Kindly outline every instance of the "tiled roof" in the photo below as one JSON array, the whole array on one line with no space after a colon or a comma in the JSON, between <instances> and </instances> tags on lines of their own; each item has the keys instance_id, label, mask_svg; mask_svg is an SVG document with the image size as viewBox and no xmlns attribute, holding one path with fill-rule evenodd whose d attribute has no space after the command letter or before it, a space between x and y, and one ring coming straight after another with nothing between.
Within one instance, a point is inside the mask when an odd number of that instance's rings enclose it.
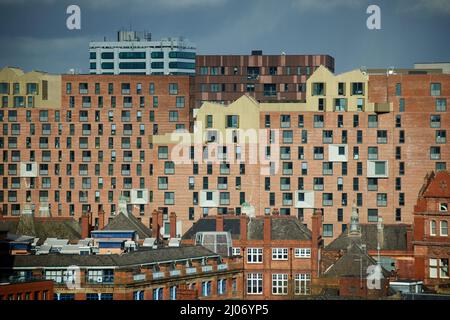
<instances>
[{"instance_id":1,"label":"tiled roof","mask_svg":"<svg viewBox=\"0 0 450 320\"><path fill-rule=\"evenodd\" d=\"M383 241L381 249L384 250L396 250L403 251L407 250L407 233L408 225L383 225ZM377 224L360 224L361 232L361 243L366 245L367 250L377 250L378 238ZM351 237L346 230L326 247L325 250L345 250L351 244Z\"/></svg>"},{"instance_id":2,"label":"tiled roof","mask_svg":"<svg viewBox=\"0 0 450 320\"><path fill-rule=\"evenodd\" d=\"M271 217L271 240L311 240L311 231L299 220L295 217ZM197 232L203 232L216 231L216 217L199 219L183 236L182 239L194 239ZM264 234L264 217L258 217L256 218L249 218L247 221L247 240L263 240ZM233 239L241 239L241 219L234 217L223 217L224 221L224 231L231 233Z\"/></svg>"},{"instance_id":3,"label":"tiled roof","mask_svg":"<svg viewBox=\"0 0 450 320\"><path fill-rule=\"evenodd\" d=\"M364 280L367 276L367 271L369 266L373 266L377 265L376 259L374 259L364 251L362 249L358 244L352 243L348 249L342 257L341 257L325 271L323 275L325 278L356 277L362 277ZM384 277L386 277L390 274L382 267L382 272Z\"/></svg>"},{"instance_id":4,"label":"tiled roof","mask_svg":"<svg viewBox=\"0 0 450 320\"><path fill-rule=\"evenodd\" d=\"M73 241L81 238L81 227L78 222L72 219L37 218L27 215L22 215L17 219L0 219L0 229L5 230L11 233L35 237L40 239L38 243L39 245L48 238L54 238L67 239Z\"/></svg>"},{"instance_id":5,"label":"tiled roof","mask_svg":"<svg viewBox=\"0 0 450 320\"><path fill-rule=\"evenodd\" d=\"M38 268L43 267L66 267L74 265L81 267L87 267L91 266L96 267L129 267L139 265L169 262L183 260L198 259L208 257L213 258L219 255L201 246L183 246L177 247L156 249L140 250L120 255L76 255L63 254L31 255L9 256L0 258L0 268L15 268L34 267Z\"/></svg>"},{"instance_id":6,"label":"tiled roof","mask_svg":"<svg viewBox=\"0 0 450 320\"><path fill-rule=\"evenodd\" d=\"M112 230L110 231L119 230L135 230L137 233L140 239L148 238L152 237L152 233L150 229L145 226L144 224L131 214L126 215L121 212L113 218L102 230Z\"/></svg>"},{"instance_id":7,"label":"tiled roof","mask_svg":"<svg viewBox=\"0 0 450 320\"><path fill-rule=\"evenodd\" d=\"M421 192L424 197L450 197L450 172L446 171L439 171L435 173L434 172L430 174L427 178L429 179L424 188Z\"/></svg>"}]
</instances>

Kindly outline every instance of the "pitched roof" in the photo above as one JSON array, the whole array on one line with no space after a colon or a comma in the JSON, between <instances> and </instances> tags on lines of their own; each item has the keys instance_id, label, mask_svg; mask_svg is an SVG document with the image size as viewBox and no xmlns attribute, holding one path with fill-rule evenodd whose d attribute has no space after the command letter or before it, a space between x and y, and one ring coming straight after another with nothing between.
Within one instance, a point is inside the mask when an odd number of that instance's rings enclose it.
<instances>
[{"instance_id":1,"label":"pitched roof","mask_svg":"<svg viewBox=\"0 0 450 320\"><path fill-rule=\"evenodd\" d=\"M17 219L0 219L0 229L6 230L11 233L22 235L35 237L40 239L38 243L39 244L43 243L48 238L54 238L67 239L71 241L81 239L81 227L78 222L73 219L63 219L43 218L37 218L30 215L22 215Z\"/></svg>"},{"instance_id":2,"label":"pitched roof","mask_svg":"<svg viewBox=\"0 0 450 320\"><path fill-rule=\"evenodd\" d=\"M8 256L0 258L0 268L21 268L32 267L36 268L47 267L67 267L74 265L81 267L99 266L104 267L130 267L138 265L161 263L165 263L175 261L195 259L200 259L206 257L214 258L220 256L201 246L183 246L181 247L176 247L156 249L144 249L120 255L115 254L111 255L94 255L62 254L32 255Z\"/></svg>"},{"instance_id":3,"label":"pitched roof","mask_svg":"<svg viewBox=\"0 0 450 320\"><path fill-rule=\"evenodd\" d=\"M137 233L140 239L143 239L152 237L152 231L148 228L132 214L125 215L125 214L121 212L113 218L102 230L135 230Z\"/></svg>"},{"instance_id":4,"label":"pitched roof","mask_svg":"<svg viewBox=\"0 0 450 320\"><path fill-rule=\"evenodd\" d=\"M450 172L446 171L439 171L435 173L431 172L426 178L427 180L420 193L423 197L440 197L444 198L446 197L450 197Z\"/></svg>"},{"instance_id":5,"label":"pitched roof","mask_svg":"<svg viewBox=\"0 0 450 320\"><path fill-rule=\"evenodd\" d=\"M324 272L323 277L328 278L355 277L362 277L364 280L367 276L367 271L369 266L377 265L377 261L374 259L364 251L362 249L359 245L353 242L343 256L341 257ZM384 277L386 277L390 274L382 267L382 272Z\"/></svg>"},{"instance_id":6,"label":"pitched roof","mask_svg":"<svg viewBox=\"0 0 450 320\"><path fill-rule=\"evenodd\" d=\"M299 220L295 217L284 216L280 217L274 217L272 216L270 220L271 222L271 240L311 240L311 231ZM183 235L182 239L194 239L197 232L201 232L216 231L216 217L207 217L199 220ZM263 240L264 234L264 217L257 217L247 219L247 240ZM231 232L232 239L241 239L241 219L236 217L228 217L224 216L224 232Z\"/></svg>"},{"instance_id":7,"label":"pitched roof","mask_svg":"<svg viewBox=\"0 0 450 320\"><path fill-rule=\"evenodd\" d=\"M408 225L401 224L397 225L383 225L383 240L381 250L396 250L403 251L407 250L407 233ZM360 224L361 232L361 243L366 245L367 250L377 250L378 238L377 224ZM328 245L325 248L325 250L345 250L351 244L351 236L349 236L348 231L345 231Z\"/></svg>"}]
</instances>

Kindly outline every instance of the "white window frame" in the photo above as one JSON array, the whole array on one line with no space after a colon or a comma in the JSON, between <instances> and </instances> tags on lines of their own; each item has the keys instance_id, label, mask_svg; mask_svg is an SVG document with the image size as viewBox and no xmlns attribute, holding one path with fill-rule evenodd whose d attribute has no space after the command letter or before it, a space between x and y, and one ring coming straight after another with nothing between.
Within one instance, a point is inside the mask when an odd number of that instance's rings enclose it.
<instances>
[{"instance_id":1,"label":"white window frame","mask_svg":"<svg viewBox=\"0 0 450 320\"><path fill-rule=\"evenodd\" d=\"M295 258L310 258L311 256L311 248L295 248Z\"/></svg>"},{"instance_id":2,"label":"white window frame","mask_svg":"<svg viewBox=\"0 0 450 320\"><path fill-rule=\"evenodd\" d=\"M240 256L241 254L241 248L239 247L232 247L232 256Z\"/></svg>"},{"instance_id":3,"label":"white window frame","mask_svg":"<svg viewBox=\"0 0 450 320\"><path fill-rule=\"evenodd\" d=\"M288 248L272 248L272 260L274 260L283 261L288 260Z\"/></svg>"},{"instance_id":4,"label":"white window frame","mask_svg":"<svg viewBox=\"0 0 450 320\"><path fill-rule=\"evenodd\" d=\"M247 283L246 281L247 287L247 294L250 295L262 295L263 291L263 274L261 273L250 273L248 274L247 275Z\"/></svg>"},{"instance_id":5,"label":"white window frame","mask_svg":"<svg viewBox=\"0 0 450 320\"><path fill-rule=\"evenodd\" d=\"M430 258L429 261L429 277L432 279L437 279L438 277L438 259Z\"/></svg>"},{"instance_id":6,"label":"white window frame","mask_svg":"<svg viewBox=\"0 0 450 320\"><path fill-rule=\"evenodd\" d=\"M444 220L440 221L440 236L448 236L448 222L447 220Z\"/></svg>"},{"instance_id":7,"label":"white window frame","mask_svg":"<svg viewBox=\"0 0 450 320\"><path fill-rule=\"evenodd\" d=\"M288 274L272 274L272 294L275 295L287 295L288 293Z\"/></svg>"},{"instance_id":8,"label":"white window frame","mask_svg":"<svg viewBox=\"0 0 450 320\"><path fill-rule=\"evenodd\" d=\"M437 225L435 220L430 220L430 236L436 236L437 234Z\"/></svg>"},{"instance_id":9,"label":"white window frame","mask_svg":"<svg viewBox=\"0 0 450 320\"><path fill-rule=\"evenodd\" d=\"M247 263L252 264L261 264L263 261L263 249L261 248L247 248Z\"/></svg>"},{"instance_id":10,"label":"white window frame","mask_svg":"<svg viewBox=\"0 0 450 320\"><path fill-rule=\"evenodd\" d=\"M295 274L294 283L295 281L295 289L294 294L297 295L309 295L311 292L311 286L310 288L311 282L311 274Z\"/></svg>"},{"instance_id":11,"label":"white window frame","mask_svg":"<svg viewBox=\"0 0 450 320\"><path fill-rule=\"evenodd\" d=\"M449 277L449 265L448 261L449 259L445 258L447 259L439 259L439 278L444 279L448 279ZM444 266L443 261L446 260L447 260L446 271L447 275L444 274L443 269L444 271Z\"/></svg>"}]
</instances>

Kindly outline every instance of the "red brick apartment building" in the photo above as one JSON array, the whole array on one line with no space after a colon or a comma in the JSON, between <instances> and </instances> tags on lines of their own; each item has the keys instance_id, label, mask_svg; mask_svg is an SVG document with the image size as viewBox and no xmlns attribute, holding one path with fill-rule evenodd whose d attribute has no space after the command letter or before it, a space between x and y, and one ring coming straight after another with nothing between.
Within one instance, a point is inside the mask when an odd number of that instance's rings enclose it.
<instances>
[{"instance_id":1,"label":"red brick apartment building","mask_svg":"<svg viewBox=\"0 0 450 320\"><path fill-rule=\"evenodd\" d=\"M245 215L237 216L233 214L221 215L214 217L203 218L196 222L184 235L182 239L182 244L195 244L197 235L207 232L230 232L232 239L232 256L242 256L245 282L243 297L247 299L257 300L264 299L294 299L303 297L311 294L311 280L319 276L319 266L320 252L323 245L321 234L322 217L319 209L313 217L312 232L304 224L295 217L280 216L276 209L273 214L260 217L249 217Z\"/></svg>"},{"instance_id":2,"label":"red brick apartment building","mask_svg":"<svg viewBox=\"0 0 450 320\"><path fill-rule=\"evenodd\" d=\"M28 204L35 215L72 216L77 219L85 212L91 211L94 223L98 224L98 213L104 211L106 221L117 213L120 194L128 200L128 209L148 227L153 209L164 212L164 230L170 230L169 212L176 212L180 223L177 234L181 235L200 217L226 213L231 206L237 214L255 212L257 216L267 214L278 208L281 215L296 215L310 226L314 208L323 208L323 235L325 243L329 243L346 229L351 212L349 203L355 202L360 212L361 223L376 223L381 216L385 224L412 224L413 203L421 186L421 178L427 171L447 169L450 156L446 138L450 121L447 101L450 95L450 75L429 72L414 74L404 71L386 75L356 70L335 76L324 66L317 68L305 81L305 102L284 102L278 95L267 103L245 96L228 105L207 102L193 112L197 127L189 135L206 134L199 142L185 144L197 153L216 148L220 157L190 157L187 163L177 163L171 153L177 145L169 135L176 129L189 129L190 107L197 94L188 76L72 75L56 76L35 72L26 73L15 68L5 68L0 73L0 83L2 134L0 138L2 183L0 193L2 215L20 215ZM261 175L261 164L242 161L237 156L250 153L250 146L236 134L227 150L213 139L219 133L240 130L258 130L260 136L267 135L265 154L261 157L271 169L269 174ZM270 64L282 63L265 56L249 56L249 67L261 59L261 79L266 72L270 74ZM324 64L333 69L331 58L307 58L295 63L302 66ZM219 59L210 64L224 63L224 80L232 69ZM286 71L289 63L277 68L277 75ZM203 81L200 70L194 86ZM216 101L220 99L207 94L204 99ZM280 62L290 56L279 56ZM203 67L200 55L198 68Z\"/></svg>"},{"instance_id":3,"label":"red brick apartment building","mask_svg":"<svg viewBox=\"0 0 450 320\"><path fill-rule=\"evenodd\" d=\"M25 281L32 279L46 279L45 284L49 286L54 284L54 290L49 290L46 299L55 300L166 300L189 299L213 300L226 299L242 299L243 294L242 261L239 257L223 258L211 251L199 246L185 246L170 248L144 249L122 254L98 255L55 254L37 255L5 256L0 260L0 277L5 278L21 278ZM6 288L3 292L0 285L0 295L8 293ZM29 285L24 290L32 290ZM16 292L22 290L15 287Z\"/></svg>"},{"instance_id":4,"label":"red brick apartment building","mask_svg":"<svg viewBox=\"0 0 450 320\"><path fill-rule=\"evenodd\" d=\"M53 300L53 295L54 283L50 280L31 280L27 281L0 282L0 301L3 300Z\"/></svg>"},{"instance_id":5,"label":"red brick apartment building","mask_svg":"<svg viewBox=\"0 0 450 320\"><path fill-rule=\"evenodd\" d=\"M37 72L24 73L21 69L3 68L0 73L2 107L0 111L0 120L2 124L2 134L0 138L2 161L0 168L2 183L0 192L1 212L3 216L16 216L27 210L36 216L68 216L79 219L83 213L91 212L95 222L98 226L98 213L105 211L107 220L117 213L119 197L124 196L128 201L128 210L149 226L152 208L153 191L149 177L152 171L150 136L184 129L189 130L190 88L191 81L188 76L92 75L66 75L60 76Z\"/></svg>"},{"instance_id":6,"label":"red brick apartment building","mask_svg":"<svg viewBox=\"0 0 450 320\"><path fill-rule=\"evenodd\" d=\"M321 64L334 72L334 58L328 55L265 55L259 50L253 50L251 55L196 55L196 72L194 93L195 97L195 107L199 108L204 101L210 101L228 104L245 94L248 94L260 102L281 101L295 101L304 100L306 96L306 81L309 77Z\"/></svg>"},{"instance_id":7,"label":"red brick apartment building","mask_svg":"<svg viewBox=\"0 0 450 320\"><path fill-rule=\"evenodd\" d=\"M449 272L450 246L450 240L448 230L448 225L450 221L450 213L449 209L450 199L450 174L447 170L439 172L427 174L425 181L420 191L414 210L414 237L415 277L418 279L423 279L425 286L438 292L449 292L450 281Z\"/></svg>"}]
</instances>

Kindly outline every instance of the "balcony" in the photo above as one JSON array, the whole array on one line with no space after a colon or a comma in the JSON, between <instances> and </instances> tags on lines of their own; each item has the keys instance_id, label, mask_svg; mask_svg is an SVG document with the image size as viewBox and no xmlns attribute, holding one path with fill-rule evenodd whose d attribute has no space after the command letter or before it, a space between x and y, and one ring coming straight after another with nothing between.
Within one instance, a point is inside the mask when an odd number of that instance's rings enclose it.
<instances>
[{"instance_id":1,"label":"balcony","mask_svg":"<svg viewBox=\"0 0 450 320\"><path fill-rule=\"evenodd\" d=\"M374 112L377 113L387 113L392 112L393 108L391 103L375 103L374 106Z\"/></svg>"}]
</instances>

